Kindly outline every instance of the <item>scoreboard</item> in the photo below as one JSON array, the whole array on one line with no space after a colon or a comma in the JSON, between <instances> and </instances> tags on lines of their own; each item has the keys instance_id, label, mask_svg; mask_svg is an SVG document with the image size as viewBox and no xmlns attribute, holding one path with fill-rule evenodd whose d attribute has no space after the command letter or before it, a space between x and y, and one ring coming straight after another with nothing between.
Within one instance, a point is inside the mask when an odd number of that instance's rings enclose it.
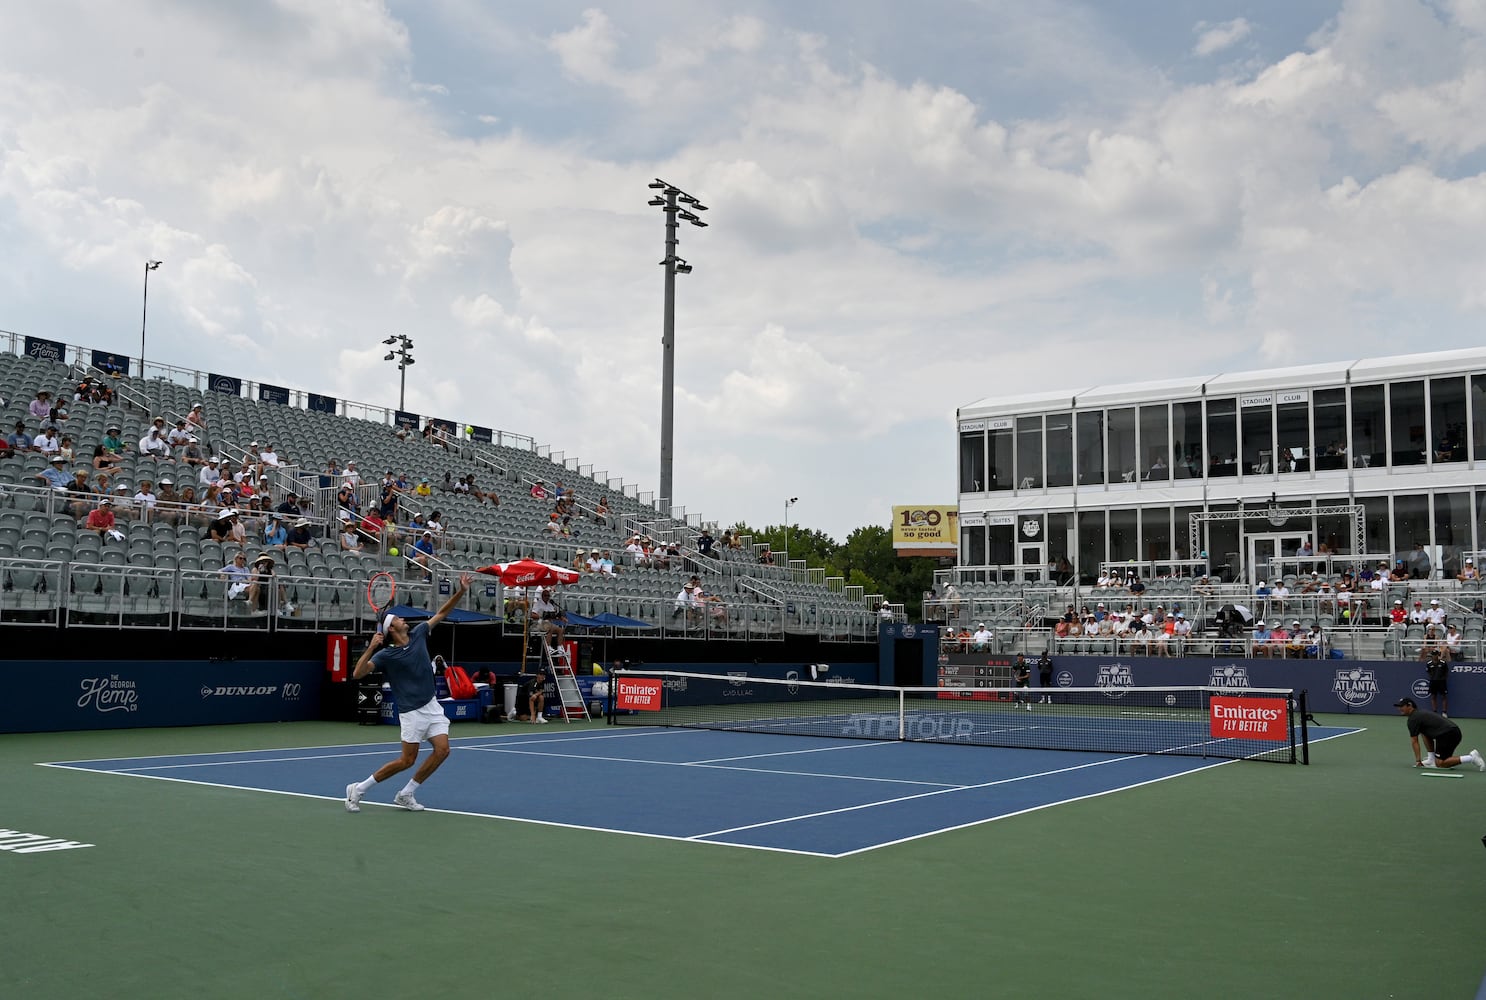
<instances>
[{"instance_id":1,"label":"scoreboard","mask_svg":"<svg viewBox=\"0 0 1486 1000\"><path fill-rule=\"evenodd\" d=\"M1014 684L1013 660L1003 657L980 658L964 657L967 662L952 663L943 658L938 666L938 687L952 689L980 689L1011 688Z\"/></svg>"}]
</instances>

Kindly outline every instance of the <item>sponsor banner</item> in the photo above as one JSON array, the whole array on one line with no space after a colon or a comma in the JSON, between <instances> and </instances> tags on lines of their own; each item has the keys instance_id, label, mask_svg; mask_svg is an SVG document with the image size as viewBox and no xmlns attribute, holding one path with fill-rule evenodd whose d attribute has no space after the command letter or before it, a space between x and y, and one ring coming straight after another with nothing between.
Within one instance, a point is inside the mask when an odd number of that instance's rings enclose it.
<instances>
[{"instance_id":1,"label":"sponsor banner","mask_svg":"<svg viewBox=\"0 0 1486 1000\"><path fill-rule=\"evenodd\" d=\"M306 408L312 411L336 414L338 407L338 401L337 397L308 392Z\"/></svg>"},{"instance_id":2,"label":"sponsor banner","mask_svg":"<svg viewBox=\"0 0 1486 1000\"><path fill-rule=\"evenodd\" d=\"M893 507L893 544L895 549L940 550L947 554L956 554L959 548L958 509L957 505L905 505Z\"/></svg>"},{"instance_id":3,"label":"sponsor banner","mask_svg":"<svg viewBox=\"0 0 1486 1000\"><path fill-rule=\"evenodd\" d=\"M615 709L620 710L658 711L662 708L663 683L661 678L626 678L622 677L617 679L614 686L615 698Z\"/></svg>"},{"instance_id":4,"label":"sponsor banner","mask_svg":"<svg viewBox=\"0 0 1486 1000\"><path fill-rule=\"evenodd\" d=\"M493 443L493 432L492 428L475 425L468 425L470 429L468 437L472 442L488 444Z\"/></svg>"},{"instance_id":5,"label":"sponsor banner","mask_svg":"<svg viewBox=\"0 0 1486 1000\"><path fill-rule=\"evenodd\" d=\"M212 373L208 373L208 389L213 392L240 397L241 393L242 380L237 377Z\"/></svg>"},{"instance_id":6,"label":"sponsor banner","mask_svg":"<svg viewBox=\"0 0 1486 1000\"><path fill-rule=\"evenodd\" d=\"M38 337L26 336L24 340L24 351L27 356L41 360L61 363L66 361L66 345L61 342Z\"/></svg>"},{"instance_id":7,"label":"sponsor banner","mask_svg":"<svg viewBox=\"0 0 1486 1000\"><path fill-rule=\"evenodd\" d=\"M0 732L29 732L309 720L319 718L323 663L309 661L13 661L7 664L8 697L0 703Z\"/></svg>"},{"instance_id":8,"label":"sponsor banner","mask_svg":"<svg viewBox=\"0 0 1486 1000\"><path fill-rule=\"evenodd\" d=\"M259 397L260 401L282 405L288 405L290 394L288 388L260 383L259 388Z\"/></svg>"},{"instance_id":9,"label":"sponsor banner","mask_svg":"<svg viewBox=\"0 0 1486 1000\"><path fill-rule=\"evenodd\" d=\"M1288 742L1287 705L1283 697L1238 697L1215 696L1210 700L1210 731L1213 738L1236 738L1282 742Z\"/></svg>"},{"instance_id":10,"label":"sponsor banner","mask_svg":"<svg viewBox=\"0 0 1486 1000\"><path fill-rule=\"evenodd\" d=\"M447 419L430 417L427 422L434 426L443 433L450 436L457 436L457 431L456 426L454 422Z\"/></svg>"},{"instance_id":11,"label":"sponsor banner","mask_svg":"<svg viewBox=\"0 0 1486 1000\"><path fill-rule=\"evenodd\" d=\"M117 355L93 349L91 361L92 366L110 375L116 375L123 376L128 375L132 359L126 355Z\"/></svg>"},{"instance_id":12,"label":"sponsor banner","mask_svg":"<svg viewBox=\"0 0 1486 1000\"><path fill-rule=\"evenodd\" d=\"M1427 705L1421 694L1424 665L1416 662L1343 660L1121 657L1053 655L1055 685L1062 687L1101 687L1113 698L1121 696L1131 687L1190 686L1200 684L1235 692L1257 688L1306 690L1309 709L1315 713L1396 715L1392 702L1407 696ZM1450 715L1456 718L1486 719L1486 663L1458 663L1450 665Z\"/></svg>"},{"instance_id":13,"label":"sponsor banner","mask_svg":"<svg viewBox=\"0 0 1486 1000\"><path fill-rule=\"evenodd\" d=\"M418 414L412 412L401 410L394 410L393 421L395 426L405 426L411 432L415 432L420 428L421 424L420 418Z\"/></svg>"}]
</instances>

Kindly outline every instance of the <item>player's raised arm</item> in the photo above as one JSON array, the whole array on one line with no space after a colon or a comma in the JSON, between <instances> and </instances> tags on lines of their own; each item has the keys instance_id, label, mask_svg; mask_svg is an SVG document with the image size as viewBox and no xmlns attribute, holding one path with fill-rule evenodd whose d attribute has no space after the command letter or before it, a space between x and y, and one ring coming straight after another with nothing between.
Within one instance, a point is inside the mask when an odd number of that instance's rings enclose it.
<instances>
[{"instance_id":1,"label":"player's raised arm","mask_svg":"<svg viewBox=\"0 0 1486 1000\"><path fill-rule=\"evenodd\" d=\"M427 627L430 632L453 610L469 588L473 579L470 573L462 573L459 586L449 598L433 616L427 621Z\"/></svg>"},{"instance_id":2,"label":"player's raised arm","mask_svg":"<svg viewBox=\"0 0 1486 1000\"><path fill-rule=\"evenodd\" d=\"M353 679L360 679L370 672L372 656L383 642L384 634L380 631L374 633L366 649L358 660L353 671Z\"/></svg>"}]
</instances>

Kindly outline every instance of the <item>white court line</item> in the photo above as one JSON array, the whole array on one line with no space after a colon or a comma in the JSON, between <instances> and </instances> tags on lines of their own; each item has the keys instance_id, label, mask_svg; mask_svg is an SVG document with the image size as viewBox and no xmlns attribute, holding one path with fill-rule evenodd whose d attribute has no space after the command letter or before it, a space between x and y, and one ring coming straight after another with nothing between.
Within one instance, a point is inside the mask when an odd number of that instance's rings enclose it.
<instances>
[{"instance_id":1,"label":"white court line","mask_svg":"<svg viewBox=\"0 0 1486 1000\"><path fill-rule=\"evenodd\" d=\"M1016 776L973 785L961 785L885 800L811 813L695 835L692 839L703 839L720 835L865 809L967 790L976 790L1104 765L1149 756L1144 753L1076 765L1068 767Z\"/></svg>"},{"instance_id":2,"label":"white court line","mask_svg":"<svg viewBox=\"0 0 1486 1000\"><path fill-rule=\"evenodd\" d=\"M743 771L750 774L788 774L795 777L821 777L846 782L879 782L885 785L926 785L930 788L943 789L970 788L950 782L921 782L903 777L874 777L863 774L826 774L821 771L782 771L769 767L729 767L723 764L709 764L705 761L648 761L630 756L591 756L574 753L549 753L544 750L509 750L504 747L489 747L467 746L466 750L486 750L490 753L516 753L521 756L554 756L570 761L604 761L610 764L644 764L648 767L699 767L709 771ZM893 746L893 743L862 743L862 746ZM832 747L832 749L850 750L855 747ZM804 750L805 753L819 753L819 750Z\"/></svg>"},{"instance_id":3,"label":"white court line","mask_svg":"<svg viewBox=\"0 0 1486 1000\"><path fill-rule=\"evenodd\" d=\"M425 813L463 816L484 819L495 819L540 826L670 841L686 844L694 842L688 837L535 819L527 817L426 807ZM234 785L118 770L106 771L84 768L71 768L66 764L41 763L36 766L71 769L104 775L114 775L255 793L262 793L333 802L343 805L344 799L334 796ZM707 846L738 847L769 852L823 858L834 858L830 853L766 846L723 844L703 842ZM360 803L404 812L396 805L363 799Z\"/></svg>"},{"instance_id":4,"label":"white court line","mask_svg":"<svg viewBox=\"0 0 1486 1000\"><path fill-rule=\"evenodd\" d=\"M895 745L897 741L859 741L851 745L776 752L707 759L691 762L695 764L707 764L768 757L785 756L808 753L818 753L845 750L860 749L866 747L889 746Z\"/></svg>"}]
</instances>

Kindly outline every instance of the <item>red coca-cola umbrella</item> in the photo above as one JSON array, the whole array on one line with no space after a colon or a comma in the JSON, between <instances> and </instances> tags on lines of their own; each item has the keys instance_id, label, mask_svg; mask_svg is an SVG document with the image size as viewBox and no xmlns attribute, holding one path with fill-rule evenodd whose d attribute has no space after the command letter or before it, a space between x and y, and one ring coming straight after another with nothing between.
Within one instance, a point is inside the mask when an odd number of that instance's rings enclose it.
<instances>
[{"instance_id":1,"label":"red coca-cola umbrella","mask_svg":"<svg viewBox=\"0 0 1486 1000\"><path fill-rule=\"evenodd\" d=\"M530 588L572 583L580 579L579 572L529 559L522 559L513 562L494 564L478 569L478 573L494 576L507 587L522 587L527 589L527 612L523 617L523 645L522 670L525 671L525 659L527 654L530 617Z\"/></svg>"}]
</instances>

